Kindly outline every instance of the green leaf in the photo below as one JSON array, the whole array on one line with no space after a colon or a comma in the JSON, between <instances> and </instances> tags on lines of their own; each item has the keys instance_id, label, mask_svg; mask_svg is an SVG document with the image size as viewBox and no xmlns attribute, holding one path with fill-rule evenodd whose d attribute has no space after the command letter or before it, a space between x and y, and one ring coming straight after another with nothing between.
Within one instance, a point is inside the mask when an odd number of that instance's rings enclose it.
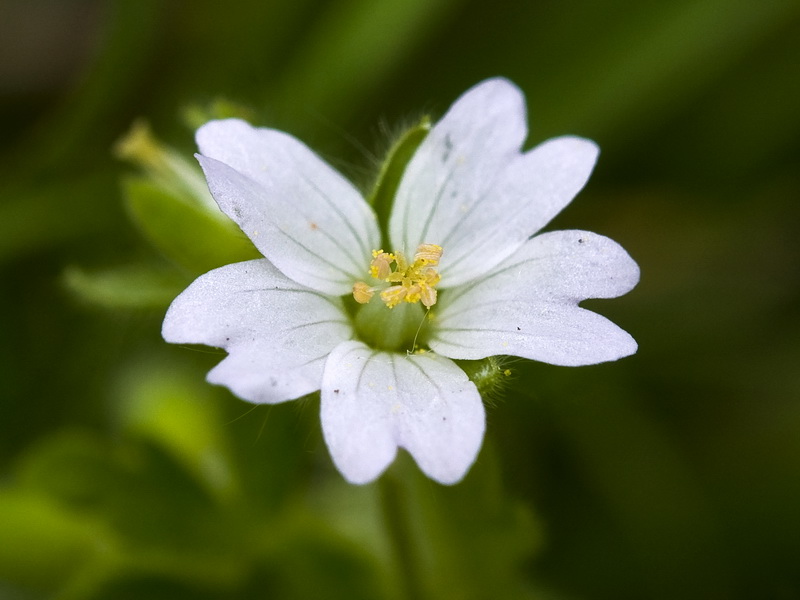
<instances>
[{"instance_id":1,"label":"green leaf","mask_svg":"<svg viewBox=\"0 0 800 600\"><path fill-rule=\"evenodd\" d=\"M27 182L8 183L0 181L0 241L0 263L14 260L21 255L55 247L107 231L114 225L113 203L97 200L106 198L114 191L116 182L110 174L97 173L90 175L71 176L57 181L48 181L31 185Z\"/></svg>"},{"instance_id":2,"label":"green leaf","mask_svg":"<svg viewBox=\"0 0 800 600\"><path fill-rule=\"evenodd\" d=\"M795 16L797 3L790 0L777 0L755 4L742 0L683 0L679 2L648 4L631 3L631 9L621 9L617 15L600 4L588 4L580 20L589 27L586 43L595 43L598 50L561 66L549 79L534 70L528 70L530 81L517 81L527 88L561 90L558 103L541 103L536 122L542 124L541 135L559 134L565 131L585 132L600 140L621 140L627 143L642 132L649 133L655 124L664 123L678 106L693 107L697 97L717 85L717 78L770 35ZM531 41L523 37L513 37L518 45L507 51L530 52ZM575 24L568 22L560 26L563 31L572 31ZM592 20L586 23L587 10Z\"/></svg>"},{"instance_id":3,"label":"green leaf","mask_svg":"<svg viewBox=\"0 0 800 600\"><path fill-rule=\"evenodd\" d=\"M105 534L95 521L72 514L48 498L25 490L2 490L0 496L0 579L36 589L51 590L59 588L73 572L99 552L108 541Z\"/></svg>"},{"instance_id":4,"label":"green leaf","mask_svg":"<svg viewBox=\"0 0 800 600\"><path fill-rule=\"evenodd\" d=\"M163 309L185 288L188 282L186 278L176 273L146 265L127 265L101 271L89 272L77 266L68 267L63 274L63 281L67 288L80 299L94 305L110 309Z\"/></svg>"},{"instance_id":5,"label":"green leaf","mask_svg":"<svg viewBox=\"0 0 800 600\"><path fill-rule=\"evenodd\" d=\"M220 213L218 217L197 204L186 200L141 177L133 177L125 181L123 186L127 208L132 219L147 239L167 257L193 274L200 274L223 265L262 257L250 241L235 225Z\"/></svg>"},{"instance_id":6,"label":"green leaf","mask_svg":"<svg viewBox=\"0 0 800 600\"><path fill-rule=\"evenodd\" d=\"M235 490L230 457L221 426L224 421L214 389L198 378L195 371L186 372L174 364L159 361L135 365L127 369L119 381L119 399L115 403L120 428L128 434L155 442L165 450L212 493L225 499Z\"/></svg>"},{"instance_id":7,"label":"green leaf","mask_svg":"<svg viewBox=\"0 0 800 600\"><path fill-rule=\"evenodd\" d=\"M347 533L337 532L326 522L304 508L295 508L283 514L280 519L268 525L269 535L260 536L257 540L262 547L251 587L252 596L274 597L289 600L300 600L308 598L325 598L331 600L378 600L388 596L381 591L381 580L376 576L377 560L360 543Z\"/></svg>"},{"instance_id":8,"label":"green leaf","mask_svg":"<svg viewBox=\"0 0 800 600\"><path fill-rule=\"evenodd\" d=\"M43 440L23 456L16 468L17 489L22 493L43 498L68 514L89 515L109 534L103 543L119 542L103 550L102 561L107 565L162 573L189 580L203 580L212 585L225 585L239 577L240 567L236 549L241 548L241 539L245 531L241 515L219 505L183 466L160 447L145 442L126 440L113 444L88 432L69 430ZM103 571L103 565L98 564L91 568ZM95 573L91 579L103 574Z\"/></svg>"},{"instance_id":9,"label":"green leaf","mask_svg":"<svg viewBox=\"0 0 800 600\"><path fill-rule=\"evenodd\" d=\"M314 25L305 44L299 45L291 61L284 69L286 76L283 84L277 86L276 104L285 111L292 113L299 128L308 122L308 114L322 114L333 122L341 122L350 116L411 53L435 34L448 14L457 10L463 0L413 0L378 2L371 0L348 0L328 4L320 16L313 21Z\"/></svg>"}]
</instances>

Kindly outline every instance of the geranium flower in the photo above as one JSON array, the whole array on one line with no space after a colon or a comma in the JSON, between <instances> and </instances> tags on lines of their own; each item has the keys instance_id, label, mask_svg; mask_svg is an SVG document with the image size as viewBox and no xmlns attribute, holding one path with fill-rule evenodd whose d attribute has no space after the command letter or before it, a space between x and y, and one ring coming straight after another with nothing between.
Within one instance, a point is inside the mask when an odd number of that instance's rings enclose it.
<instances>
[{"instance_id":1,"label":"geranium flower","mask_svg":"<svg viewBox=\"0 0 800 600\"><path fill-rule=\"evenodd\" d=\"M490 79L466 92L431 130L404 170L383 240L376 214L349 182L294 137L275 130L255 128L236 119L209 122L198 130L199 160L217 204L247 234L265 258L225 266L199 277L169 306L162 332L167 342L204 344L224 348L229 354L208 375L208 382L227 386L240 398L257 403L278 403L321 390L322 432L335 464L349 482L366 483L378 477L394 459L398 447L406 449L428 476L447 485L460 480L475 460L484 436L485 414L479 391L454 360L511 355L558 365L577 366L618 359L637 351L631 336L605 318L577 306L582 299L616 297L632 289L640 275L635 261L613 240L587 231L558 231L536 235L585 185L599 152L593 141L561 136L521 153L528 132L522 92L505 79Z\"/></svg>"}]
</instances>

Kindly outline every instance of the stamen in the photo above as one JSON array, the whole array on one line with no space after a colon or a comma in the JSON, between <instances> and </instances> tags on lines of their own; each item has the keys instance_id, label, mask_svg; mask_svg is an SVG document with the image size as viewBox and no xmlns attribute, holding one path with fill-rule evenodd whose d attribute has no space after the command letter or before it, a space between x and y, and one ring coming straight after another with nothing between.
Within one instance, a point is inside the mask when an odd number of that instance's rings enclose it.
<instances>
[{"instance_id":1,"label":"stamen","mask_svg":"<svg viewBox=\"0 0 800 600\"><path fill-rule=\"evenodd\" d=\"M437 298L437 291L434 287L427 286L421 290L421 300L422 304L428 308L436 304Z\"/></svg>"},{"instance_id":2,"label":"stamen","mask_svg":"<svg viewBox=\"0 0 800 600\"><path fill-rule=\"evenodd\" d=\"M407 298L407 288L401 285L392 286L381 292L380 296L388 308L393 308L402 301Z\"/></svg>"},{"instance_id":3,"label":"stamen","mask_svg":"<svg viewBox=\"0 0 800 600\"><path fill-rule=\"evenodd\" d=\"M404 299L406 302L413 303L420 301L422 292L422 288L420 284L412 284L406 288L407 292L406 296Z\"/></svg>"},{"instance_id":4,"label":"stamen","mask_svg":"<svg viewBox=\"0 0 800 600\"><path fill-rule=\"evenodd\" d=\"M415 261L424 261L428 264L433 265L437 265L442 255L443 251L441 246L433 244L421 244L418 248L415 257Z\"/></svg>"},{"instance_id":5,"label":"stamen","mask_svg":"<svg viewBox=\"0 0 800 600\"><path fill-rule=\"evenodd\" d=\"M382 250L373 251L373 259L370 264L370 273L373 278L385 280L391 274L391 264L395 258L392 254L386 253Z\"/></svg>"},{"instance_id":6,"label":"stamen","mask_svg":"<svg viewBox=\"0 0 800 600\"><path fill-rule=\"evenodd\" d=\"M353 286L353 294L354 298L357 302L361 304L365 304L369 302L374 294L375 289L362 282L356 282Z\"/></svg>"},{"instance_id":7,"label":"stamen","mask_svg":"<svg viewBox=\"0 0 800 600\"><path fill-rule=\"evenodd\" d=\"M408 271L409 267L408 263L403 253L399 252L396 252L395 255L396 268L396 272L404 273Z\"/></svg>"},{"instance_id":8,"label":"stamen","mask_svg":"<svg viewBox=\"0 0 800 600\"><path fill-rule=\"evenodd\" d=\"M442 279L435 267L439 264L443 251L440 245L424 243L418 246L411 264L401 252L387 253L381 249L372 251L372 257L369 267L370 275L375 279L394 285L385 288L379 295L388 308L393 308L402 302L411 303L422 302L428 309L437 302L437 292L434 286ZM357 282L353 287L353 295L356 301L362 304L368 303L380 286L372 287L363 282Z\"/></svg>"}]
</instances>

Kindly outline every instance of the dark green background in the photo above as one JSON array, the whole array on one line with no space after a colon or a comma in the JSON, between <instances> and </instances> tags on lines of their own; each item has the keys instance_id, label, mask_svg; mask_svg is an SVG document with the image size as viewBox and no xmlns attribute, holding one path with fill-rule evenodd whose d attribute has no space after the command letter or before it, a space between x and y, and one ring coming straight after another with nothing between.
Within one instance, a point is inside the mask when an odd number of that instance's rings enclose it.
<instances>
[{"instance_id":1,"label":"dark green background","mask_svg":"<svg viewBox=\"0 0 800 600\"><path fill-rule=\"evenodd\" d=\"M800 263L800 143L800 4L790 0L563 1L401 0L167 1L5 0L0 11L0 598L331 598L786 599L800 597ZM621 362L576 369L513 361L511 385L489 403L487 438L477 464L462 484L448 489L424 479L404 456L381 483L359 488L342 483L320 438L317 399L255 409L202 380L221 354L167 346L159 337L165 302L93 304L69 273L114 272L121 265L159 266L171 281L192 279L148 245L126 214L120 184L133 168L113 158L111 147L139 116L148 119L158 137L190 156L194 144L184 113L222 98L251 110L252 121L294 133L359 184L366 183L394 133L426 112L438 116L467 87L496 74L513 79L528 96L531 145L565 132L593 138L603 151L588 188L549 227L590 229L619 241L642 266L642 283L623 299L588 303L635 335L640 353Z\"/></svg>"}]
</instances>

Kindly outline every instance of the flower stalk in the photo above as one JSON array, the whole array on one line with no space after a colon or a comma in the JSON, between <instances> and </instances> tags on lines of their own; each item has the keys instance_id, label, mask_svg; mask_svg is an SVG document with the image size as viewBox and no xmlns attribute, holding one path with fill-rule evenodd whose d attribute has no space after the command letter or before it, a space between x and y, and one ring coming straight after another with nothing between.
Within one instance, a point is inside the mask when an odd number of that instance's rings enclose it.
<instances>
[{"instance_id":1,"label":"flower stalk","mask_svg":"<svg viewBox=\"0 0 800 600\"><path fill-rule=\"evenodd\" d=\"M418 564L418 558L410 525L411 517L407 508L405 491L402 483L396 473L389 472L379 479L378 485L381 508L386 528L400 573L398 579L403 591L402 596L409 600L421 600L426 598Z\"/></svg>"}]
</instances>

